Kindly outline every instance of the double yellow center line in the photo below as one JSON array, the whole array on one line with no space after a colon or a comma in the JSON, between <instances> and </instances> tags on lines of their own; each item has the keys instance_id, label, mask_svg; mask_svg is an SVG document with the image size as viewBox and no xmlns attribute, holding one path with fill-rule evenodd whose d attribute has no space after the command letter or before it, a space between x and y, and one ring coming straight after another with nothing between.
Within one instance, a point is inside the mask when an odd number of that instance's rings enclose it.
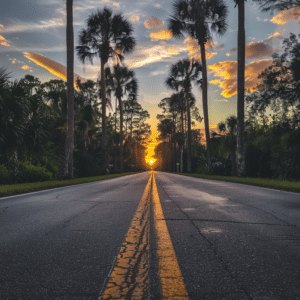
<instances>
[{"instance_id":1,"label":"double yellow center line","mask_svg":"<svg viewBox=\"0 0 300 300\"><path fill-rule=\"evenodd\" d=\"M104 291L98 300L119 299L134 299L138 300L149 299L149 248L150 226L150 209L152 204L158 262L158 277L160 281L161 289L161 299L172 299L184 300L189 299L169 232L167 226L158 193L154 172L151 172L151 174L136 212L134 216L113 268Z\"/></svg>"}]
</instances>

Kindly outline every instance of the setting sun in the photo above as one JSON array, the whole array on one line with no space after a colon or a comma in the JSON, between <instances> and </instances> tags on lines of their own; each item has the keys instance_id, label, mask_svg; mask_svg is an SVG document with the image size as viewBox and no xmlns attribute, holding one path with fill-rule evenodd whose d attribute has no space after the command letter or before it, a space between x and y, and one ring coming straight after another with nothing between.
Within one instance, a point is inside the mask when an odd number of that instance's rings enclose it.
<instances>
[{"instance_id":1,"label":"setting sun","mask_svg":"<svg viewBox=\"0 0 300 300\"><path fill-rule=\"evenodd\" d=\"M154 162L153 160L150 160L149 164L150 163L151 166Z\"/></svg>"}]
</instances>

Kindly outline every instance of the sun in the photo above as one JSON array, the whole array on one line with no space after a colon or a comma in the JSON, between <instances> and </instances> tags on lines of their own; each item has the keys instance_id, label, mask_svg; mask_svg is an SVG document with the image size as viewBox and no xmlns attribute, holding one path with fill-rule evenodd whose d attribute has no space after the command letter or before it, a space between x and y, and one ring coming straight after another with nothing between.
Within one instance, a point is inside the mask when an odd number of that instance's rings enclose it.
<instances>
[{"instance_id":1,"label":"sun","mask_svg":"<svg viewBox=\"0 0 300 300\"><path fill-rule=\"evenodd\" d=\"M151 166L154 162L153 160L150 160L149 164L150 163Z\"/></svg>"}]
</instances>

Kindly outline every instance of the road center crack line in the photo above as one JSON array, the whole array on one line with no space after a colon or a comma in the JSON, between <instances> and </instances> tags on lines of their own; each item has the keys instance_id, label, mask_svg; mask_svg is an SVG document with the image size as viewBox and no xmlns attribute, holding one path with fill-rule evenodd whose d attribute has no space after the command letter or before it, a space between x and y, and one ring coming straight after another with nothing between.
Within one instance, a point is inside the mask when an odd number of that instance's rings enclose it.
<instances>
[{"instance_id":1,"label":"road center crack line","mask_svg":"<svg viewBox=\"0 0 300 300\"><path fill-rule=\"evenodd\" d=\"M133 299L140 300L145 300L149 298L149 278L148 274L149 270L149 245L150 223L150 198L152 174L149 179L138 207L121 248L115 262L114 267L108 280L108 282L102 295L98 300L119 299L129 300Z\"/></svg>"},{"instance_id":2,"label":"road center crack line","mask_svg":"<svg viewBox=\"0 0 300 300\"><path fill-rule=\"evenodd\" d=\"M152 172L153 179L152 190L153 216L155 224L154 225L156 233L157 256L158 258L158 274L161 285L162 297L164 299L181 300L185 300L189 299L187 291L184 283L183 278L176 255L165 219L160 200L156 184L154 173Z\"/></svg>"}]
</instances>

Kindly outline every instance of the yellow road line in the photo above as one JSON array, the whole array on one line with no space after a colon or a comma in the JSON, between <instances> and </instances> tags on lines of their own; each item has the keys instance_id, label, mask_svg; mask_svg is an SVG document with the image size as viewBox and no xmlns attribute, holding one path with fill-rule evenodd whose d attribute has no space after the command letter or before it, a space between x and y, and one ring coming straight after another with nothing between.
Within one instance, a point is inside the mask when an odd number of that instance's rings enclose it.
<instances>
[{"instance_id":1,"label":"yellow road line","mask_svg":"<svg viewBox=\"0 0 300 300\"><path fill-rule=\"evenodd\" d=\"M127 233L125 240L122 245L109 279L105 289L99 300L117 299L140 300L145 300L149 298L149 246L150 224L150 199L152 199L153 209L153 215L156 239L158 263L158 276L160 281L162 297L163 299L180 300L185 300L189 299L175 252L165 219L158 194L154 172L152 172L148 181L142 197Z\"/></svg>"},{"instance_id":2,"label":"yellow road line","mask_svg":"<svg viewBox=\"0 0 300 300\"><path fill-rule=\"evenodd\" d=\"M112 271L107 285L100 299L120 299L145 300L149 298L149 278L148 274L149 268L149 250L150 206L150 197L152 176L150 176L142 197L126 236L116 260L115 266Z\"/></svg>"},{"instance_id":3,"label":"yellow road line","mask_svg":"<svg viewBox=\"0 0 300 300\"><path fill-rule=\"evenodd\" d=\"M158 275L160 280L161 286L161 290L163 299L173 299L184 300L189 299L187 291L185 286L180 268L177 259L171 238L168 229L165 219L160 200L156 184L154 173L152 172L153 179L152 190L152 201L153 205L154 219L156 235L156 241L158 261Z\"/></svg>"}]
</instances>

